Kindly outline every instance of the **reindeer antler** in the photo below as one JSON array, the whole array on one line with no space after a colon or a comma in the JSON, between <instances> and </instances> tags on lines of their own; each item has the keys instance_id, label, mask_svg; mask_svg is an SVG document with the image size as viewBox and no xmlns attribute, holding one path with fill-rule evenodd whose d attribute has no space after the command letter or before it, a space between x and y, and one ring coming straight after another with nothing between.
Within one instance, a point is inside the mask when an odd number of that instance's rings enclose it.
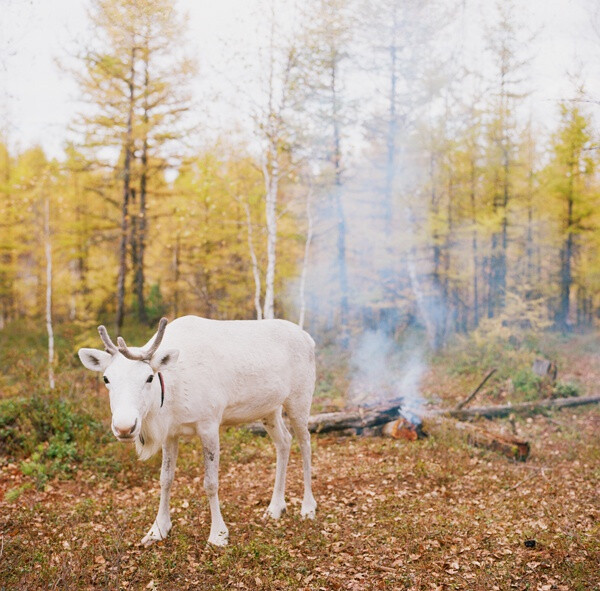
<instances>
[{"instance_id":1,"label":"reindeer antler","mask_svg":"<svg viewBox=\"0 0 600 591\"><path fill-rule=\"evenodd\" d=\"M108 351L111 355L115 355L118 351L118 349L111 340L108 334L107 330L104 325L99 325L98 330L99 334L105 346L107 353Z\"/></svg>"},{"instance_id":2,"label":"reindeer antler","mask_svg":"<svg viewBox=\"0 0 600 591\"><path fill-rule=\"evenodd\" d=\"M150 360L160 345L162 341L166 327L168 322L167 318L162 317L160 321L157 333L152 344L149 349L140 353L132 353L128 348L123 338L119 336L117 340L118 344L118 351L128 359L133 360L146 361Z\"/></svg>"}]
</instances>

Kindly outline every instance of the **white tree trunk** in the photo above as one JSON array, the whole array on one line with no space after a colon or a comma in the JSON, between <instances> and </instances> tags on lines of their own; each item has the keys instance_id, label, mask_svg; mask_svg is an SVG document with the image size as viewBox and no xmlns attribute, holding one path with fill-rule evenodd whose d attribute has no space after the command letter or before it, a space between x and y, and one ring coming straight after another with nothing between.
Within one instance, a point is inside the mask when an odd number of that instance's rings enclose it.
<instances>
[{"instance_id":1,"label":"white tree trunk","mask_svg":"<svg viewBox=\"0 0 600 591\"><path fill-rule=\"evenodd\" d=\"M266 215L267 243L267 266L265 282L265 297L263 311L263 315L265 319L274 319L274 286L276 259L277 223L276 209L279 177L279 169L276 148L271 146L269 154L269 162L263 166L263 172L265 180L266 192L266 205L265 209ZM271 164L271 171L266 167Z\"/></svg>"},{"instance_id":2,"label":"white tree trunk","mask_svg":"<svg viewBox=\"0 0 600 591\"><path fill-rule=\"evenodd\" d=\"M255 291L254 302L256 311L257 319L261 320L263 316L261 304L261 281L258 263L253 244L253 234L251 216L249 204L245 201L244 205L247 219L247 231L249 251L252 264L252 268L255 285Z\"/></svg>"},{"instance_id":3,"label":"white tree trunk","mask_svg":"<svg viewBox=\"0 0 600 591\"><path fill-rule=\"evenodd\" d=\"M46 267L46 323L48 338L48 375L50 388L54 389L55 383L53 367L54 359L54 339L52 321L52 258L51 245L50 222L50 198L46 194L44 206L44 231L45 245Z\"/></svg>"},{"instance_id":4,"label":"white tree trunk","mask_svg":"<svg viewBox=\"0 0 600 591\"><path fill-rule=\"evenodd\" d=\"M313 221L311 209L312 188L307 192L306 203L307 231L302 268L300 282L300 303L299 324L300 328L304 328L306 304L305 297L306 278L308 267L309 255L313 232Z\"/></svg>"}]
</instances>

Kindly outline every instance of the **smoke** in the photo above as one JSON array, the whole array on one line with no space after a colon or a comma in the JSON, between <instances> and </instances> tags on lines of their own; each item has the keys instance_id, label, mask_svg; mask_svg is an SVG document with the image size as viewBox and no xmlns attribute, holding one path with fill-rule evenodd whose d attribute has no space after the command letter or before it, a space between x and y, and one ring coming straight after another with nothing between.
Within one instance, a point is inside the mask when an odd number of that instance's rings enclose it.
<instances>
[{"instance_id":1,"label":"smoke","mask_svg":"<svg viewBox=\"0 0 600 591\"><path fill-rule=\"evenodd\" d=\"M397 344L391 335L382 329L365 331L355 345L351 358L352 376L349 392L349 402L354 405L373 405L401 399L403 414L420 416L423 410L424 400L421 394L421 381L427 369L423 345L417 342L415 337L407 338L402 345Z\"/></svg>"},{"instance_id":2,"label":"smoke","mask_svg":"<svg viewBox=\"0 0 600 591\"><path fill-rule=\"evenodd\" d=\"M320 344L344 347L350 352L349 373L350 384L346 399L349 405L370 406L398 399L405 414L421 416L424 404L421 389L422 378L427 370L426 350L434 348L446 304L434 291L428 278L430 260L421 253L428 247L420 242L420 225L425 217L424 202L414 200L414 193L406 188L416 183L416 171L404 165L402 179L403 191L397 190L388 204L381 195L386 169L372 163L381 154L371 154L372 158L356 163L352 176L345 181L342 196L344 220L345 257L341 259L338 241L340 229L339 218L332 195L326 189L315 200L315 234L312 242L306 285L306 328ZM346 327L342 323L340 267L343 263L346 268L348 282ZM298 282L289 283L287 294L292 308L298 309Z\"/></svg>"}]
</instances>

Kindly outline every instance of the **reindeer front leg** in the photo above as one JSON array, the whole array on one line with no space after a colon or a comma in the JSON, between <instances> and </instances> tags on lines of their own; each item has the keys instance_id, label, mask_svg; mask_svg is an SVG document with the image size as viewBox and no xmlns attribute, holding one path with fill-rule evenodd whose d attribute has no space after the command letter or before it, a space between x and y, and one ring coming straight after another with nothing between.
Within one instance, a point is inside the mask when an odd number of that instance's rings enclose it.
<instances>
[{"instance_id":1,"label":"reindeer front leg","mask_svg":"<svg viewBox=\"0 0 600 591\"><path fill-rule=\"evenodd\" d=\"M218 425L198 429L202 441L205 467L204 487L208 498L211 515L211 526L208 542L217 546L225 546L228 542L228 529L223 520L220 509L218 497L218 476L220 451L219 436L219 426Z\"/></svg>"},{"instance_id":2,"label":"reindeer front leg","mask_svg":"<svg viewBox=\"0 0 600 591\"><path fill-rule=\"evenodd\" d=\"M171 487L173 482L177 458L178 448L178 439L175 437L171 437L164 443L162 451L162 462L160 478L161 490L159 507L157 516L154 523L146 535L141 542L144 546L148 546L157 541L163 540L169 532L172 526L169 507Z\"/></svg>"}]
</instances>

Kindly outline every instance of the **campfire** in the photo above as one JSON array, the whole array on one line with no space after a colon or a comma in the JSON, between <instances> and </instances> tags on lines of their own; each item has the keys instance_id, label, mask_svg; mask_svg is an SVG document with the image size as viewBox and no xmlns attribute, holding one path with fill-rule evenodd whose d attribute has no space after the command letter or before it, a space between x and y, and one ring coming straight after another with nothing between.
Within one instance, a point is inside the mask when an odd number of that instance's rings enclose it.
<instances>
[{"instance_id":1,"label":"campfire","mask_svg":"<svg viewBox=\"0 0 600 591\"><path fill-rule=\"evenodd\" d=\"M354 404L343 410L312 415L309 419L309 430L314 433L334 433L341 436L386 436L400 441L415 442L428 436L424 424L444 421L447 426L460 432L470 445L490 450L517 461L526 461L530 452L530 443L511 434L498 431L496 427L488 428L491 422L473 424L469 421L498 418L518 414L530 414L541 410L565 408L600 402L600 396L559 398L514 404L473 407L467 408L496 370L489 371L473 391L455 406L443 409L428 409L417 414L412 410L420 400L412 388L408 388L410 395L406 398L395 393L403 390L384 387L377 389L364 384L361 389L355 382L349 396ZM253 424L248 427L252 432L265 434L263 424Z\"/></svg>"},{"instance_id":2,"label":"campfire","mask_svg":"<svg viewBox=\"0 0 600 591\"><path fill-rule=\"evenodd\" d=\"M398 439L413 441L428 436L423 429L422 419L416 414L408 410L402 398L395 398L386 402L352 407L342 411L313 415L309 420L309 429L316 433L336 432L341 435L354 435L377 436L386 435Z\"/></svg>"},{"instance_id":3,"label":"campfire","mask_svg":"<svg viewBox=\"0 0 600 591\"><path fill-rule=\"evenodd\" d=\"M409 441L414 441L428 436L422 427L422 421L415 423L401 415L399 418L383 425L382 430L382 434L393 438Z\"/></svg>"}]
</instances>

